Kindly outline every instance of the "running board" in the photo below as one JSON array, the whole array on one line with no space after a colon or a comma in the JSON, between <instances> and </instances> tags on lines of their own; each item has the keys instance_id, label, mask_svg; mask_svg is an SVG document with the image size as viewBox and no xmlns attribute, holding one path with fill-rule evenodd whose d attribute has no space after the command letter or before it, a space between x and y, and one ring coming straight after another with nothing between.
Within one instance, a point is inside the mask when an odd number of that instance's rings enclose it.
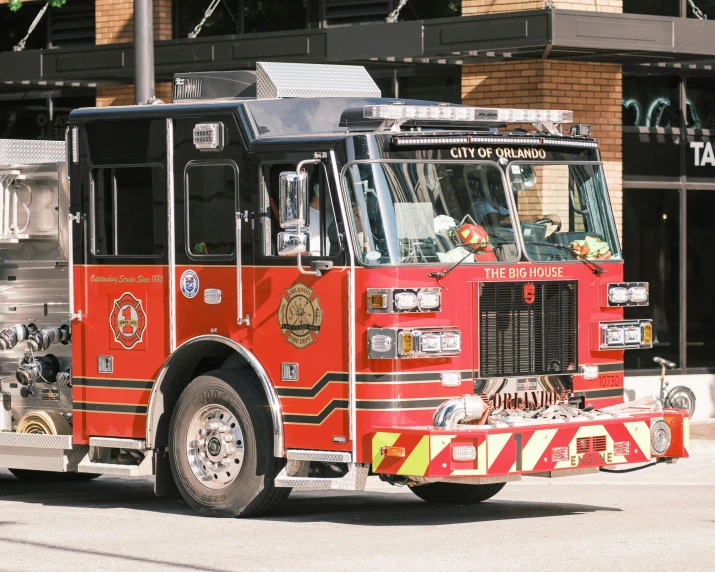
<instances>
[{"instance_id":1,"label":"running board","mask_svg":"<svg viewBox=\"0 0 715 572\"><path fill-rule=\"evenodd\" d=\"M284 467L276 477L274 483L276 487L284 487L303 490L352 490L361 491L365 489L366 481L369 470L369 465L365 464L348 463L348 471L344 476L337 478L322 478L302 476L292 476L288 474L287 467Z\"/></svg>"},{"instance_id":2,"label":"running board","mask_svg":"<svg viewBox=\"0 0 715 572\"><path fill-rule=\"evenodd\" d=\"M79 464L76 472L83 473L100 474L105 475L131 477L152 476L154 473L153 458L153 454L147 454L140 464L135 465L111 463L94 463L90 461L89 452Z\"/></svg>"},{"instance_id":3,"label":"running board","mask_svg":"<svg viewBox=\"0 0 715 572\"><path fill-rule=\"evenodd\" d=\"M139 450L144 451L147 449L145 440L110 437L90 437L89 443L90 447L115 448L130 450Z\"/></svg>"}]
</instances>

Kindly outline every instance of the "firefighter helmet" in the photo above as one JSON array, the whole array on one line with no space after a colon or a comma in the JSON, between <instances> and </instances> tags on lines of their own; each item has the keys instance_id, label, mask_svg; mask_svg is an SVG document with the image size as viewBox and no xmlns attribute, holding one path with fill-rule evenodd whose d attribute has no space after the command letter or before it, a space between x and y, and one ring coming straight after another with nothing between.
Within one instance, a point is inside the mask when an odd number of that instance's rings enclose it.
<instances>
[{"instance_id":1,"label":"firefighter helmet","mask_svg":"<svg viewBox=\"0 0 715 572\"><path fill-rule=\"evenodd\" d=\"M471 247L482 251L487 249L489 240L489 236L486 230L481 226L470 223L466 223L459 227L458 233L462 241Z\"/></svg>"}]
</instances>

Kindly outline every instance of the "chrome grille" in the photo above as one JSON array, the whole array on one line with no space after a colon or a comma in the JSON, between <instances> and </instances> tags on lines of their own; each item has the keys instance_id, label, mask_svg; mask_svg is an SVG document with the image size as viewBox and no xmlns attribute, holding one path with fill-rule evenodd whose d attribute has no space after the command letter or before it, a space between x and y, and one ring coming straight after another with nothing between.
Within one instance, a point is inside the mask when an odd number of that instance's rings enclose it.
<instances>
[{"instance_id":1,"label":"chrome grille","mask_svg":"<svg viewBox=\"0 0 715 572\"><path fill-rule=\"evenodd\" d=\"M527 375L542 375L575 372L577 367L577 283L572 281L546 282L526 282L484 283L480 284L479 321L480 377ZM525 297L533 303L525 301Z\"/></svg>"}]
</instances>

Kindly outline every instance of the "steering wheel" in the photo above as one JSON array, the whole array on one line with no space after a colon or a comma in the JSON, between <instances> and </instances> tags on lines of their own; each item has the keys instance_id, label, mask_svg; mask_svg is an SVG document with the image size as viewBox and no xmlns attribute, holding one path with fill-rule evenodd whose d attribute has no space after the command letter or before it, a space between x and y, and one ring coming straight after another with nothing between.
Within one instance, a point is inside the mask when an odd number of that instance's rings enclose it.
<instances>
[{"instance_id":1,"label":"steering wheel","mask_svg":"<svg viewBox=\"0 0 715 572\"><path fill-rule=\"evenodd\" d=\"M550 223L556 227L555 232L559 232L562 226L562 222L559 216L551 213L547 215L542 215L545 217L536 221L535 220L535 224L543 224Z\"/></svg>"}]
</instances>

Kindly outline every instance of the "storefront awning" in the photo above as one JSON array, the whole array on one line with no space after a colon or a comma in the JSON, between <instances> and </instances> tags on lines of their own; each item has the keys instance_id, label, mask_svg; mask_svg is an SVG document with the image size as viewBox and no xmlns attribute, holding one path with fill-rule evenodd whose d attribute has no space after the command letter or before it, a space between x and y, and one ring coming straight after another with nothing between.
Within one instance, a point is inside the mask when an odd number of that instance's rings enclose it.
<instances>
[{"instance_id":1,"label":"storefront awning","mask_svg":"<svg viewBox=\"0 0 715 572\"><path fill-rule=\"evenodd\" d=\"M172 40L156 42L155 59L157 81L168 80L177 72L205 71L254 68L256 61L328 62L383 63L463 64L514 59L539 59L606 62L634 65L711 68L715 61L715 21L636 15L547 9L541 10L406 22L369 24L309 30ZM131 81L134 74L133 45L126 44L0 53L0 90L4 81L41 87L39 82L79 82L82 86L111 81Z\"/></svg>"}]
</instances>

